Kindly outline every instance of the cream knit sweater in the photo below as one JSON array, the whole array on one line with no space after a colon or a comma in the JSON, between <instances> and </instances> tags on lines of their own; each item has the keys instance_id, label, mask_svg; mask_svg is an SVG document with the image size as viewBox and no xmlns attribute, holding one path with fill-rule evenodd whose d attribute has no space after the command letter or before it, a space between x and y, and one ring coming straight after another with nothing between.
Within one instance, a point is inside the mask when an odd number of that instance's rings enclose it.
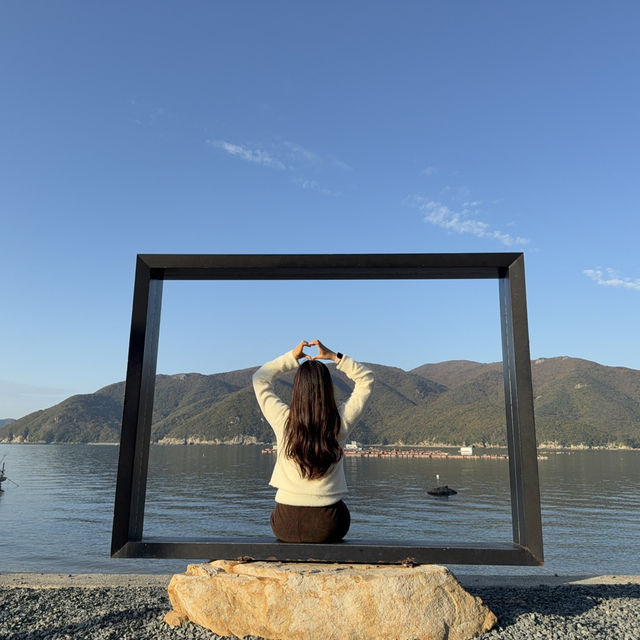
<instances>
[{"instance_id":1,"label":"cream knit sweater","mask_svg":"<svg viewBox=\"0 0 640 640\"><path fill-rule=\"evenodd\" d=\"M253 384L257 400L263 414L275 433L277 446L277 456L270 484L278 489L275 498L276 502L299 506L327 506L339 501L348 491L344 473L343 458L330 468L325 476L311 480L302 477L297 463L284 454L283 433L289 414L289 406L276 395L273 388L273 380L279 374L298 368L299 364L291 351L262 366L253 374ZM372 390L374 382L374 374L368 369L345 354L336 367L355 383L354 389L347 401L338 407L341 420L341 427L338 438L339 443L344 446L350 430L361 414Z\"/></svg>"}]
</instances>

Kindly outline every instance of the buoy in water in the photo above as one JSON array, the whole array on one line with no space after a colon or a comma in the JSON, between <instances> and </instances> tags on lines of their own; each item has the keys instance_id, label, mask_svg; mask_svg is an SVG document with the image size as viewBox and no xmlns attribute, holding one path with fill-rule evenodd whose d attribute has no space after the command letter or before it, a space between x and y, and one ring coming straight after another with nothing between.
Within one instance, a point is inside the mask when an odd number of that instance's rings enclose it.
<instances>
[{"instance_id":1,"label":"buoy in water","mask_svg":"<svg viewBox=\"0 0 640 640\"><path fill-rule=\"evenodd\" d=\"M438 486L427 491L428 494L433 496L444 497L452 496L457 494L457 491L450 488L446 485L442 486Z\"/></svg>"}]
</instances>

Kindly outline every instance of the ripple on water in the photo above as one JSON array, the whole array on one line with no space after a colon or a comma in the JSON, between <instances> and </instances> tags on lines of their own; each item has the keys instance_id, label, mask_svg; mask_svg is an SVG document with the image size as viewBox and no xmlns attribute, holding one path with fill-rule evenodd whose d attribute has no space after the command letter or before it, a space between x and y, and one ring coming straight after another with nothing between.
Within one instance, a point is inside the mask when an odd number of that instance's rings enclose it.
<instances>
[{"instance_id":1,"label":"ripple on water","mask_svg":"<svg viewBox=\"0 0 640 640\"><path fill-rule=\"evenodd\" d=\"M3 535L0 541L0 568L5 571L152 571L183 570L185 561L111 560L109 555L118 447L33 445L0 446L11 478L20 484L0 494L0 519ZM512 533L508 465L503 461L490 461L352 458L345 465L351 491L347 501L352 513L351 536L360 539L395 539L435 541L510 541ZM640 452L586 452L554 456L540 463L542 511L547 573L640 573ZM260 447L151 447L144 535L168 535L174 537L271 536L268 520L273 504L274 489L268 486L274 458L260 453ZM447 484L460 492L449 499L432 498L425 492L436 484L434 474L439 472L441 484Z\"/></svg>"}]
</instances>

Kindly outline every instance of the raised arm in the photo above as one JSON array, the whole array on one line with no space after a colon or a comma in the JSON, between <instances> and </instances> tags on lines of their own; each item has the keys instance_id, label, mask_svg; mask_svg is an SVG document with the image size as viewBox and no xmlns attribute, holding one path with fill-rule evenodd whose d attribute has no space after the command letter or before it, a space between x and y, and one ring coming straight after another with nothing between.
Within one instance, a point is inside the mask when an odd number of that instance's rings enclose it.
<instances>
[{"instance_id":1,"label":"raised arm","mask_svg":"<svg viewBox=\"0 0 640 640\"><path fill-rule=\"evenodd\" d=\"M262 413L278 436L280 436L289 406L278 397L274 390L273 381L276 376L287 371L295 369L299 366L298 359L301 355L303 346L308 345L304 340L294 349L263 365L253 374L252 379L255 394Z\"/></svg>"},{"instance_id":2,"label":"raised arm","mask_svg":"<svg viewBox=\"0 0 640 640\"><path fill-rule=\"evenodd\" d=\"M346 426L349 430L359 418L364 409L372 391L374 385L375 379L373 372L363 365L357 362L347 355L343 355L338 362L337 369L341 371L354 382L354 388L349 398L340 408L340 412Z\"/></svg>"},{"instance_id":3,"label":"raised arm","mask_svg":"<svg viewBox=\"0 0 640 640\"><path fill-rule=\"evenodd\" d=\"M350 429L360 416L372 391L375 379L372 371L363 365L357 362L350 357L333 351L327 347L319 340L314 340L308 344L318 346L319 353L312 359L324 359L334 361L337 365L337 369L341 371L356 384L349 398L339 409L346 429Z\"/></svg>"}]
</instances>

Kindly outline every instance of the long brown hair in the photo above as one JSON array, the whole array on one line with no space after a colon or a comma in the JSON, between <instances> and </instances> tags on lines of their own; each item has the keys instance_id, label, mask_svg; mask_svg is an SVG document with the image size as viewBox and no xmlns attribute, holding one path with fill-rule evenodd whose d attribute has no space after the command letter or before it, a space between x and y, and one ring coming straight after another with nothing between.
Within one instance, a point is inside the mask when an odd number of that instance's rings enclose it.
<instances>
[{"instance_id":1,"label":"long brown hair","mask_svg":"<svg viewBox=\"0 0 640 640\"><path fill-rule=\"evenodd\" d=\"M323 477L332 465L339 461L344 453L338 441L341 421L335 400L332 380L327 366L316 360L307 360L301 364L295 376L289 417L285 426L284 435L285 454L297 462L303 478L314 479Z\"/></svg>"}]
</instances>

